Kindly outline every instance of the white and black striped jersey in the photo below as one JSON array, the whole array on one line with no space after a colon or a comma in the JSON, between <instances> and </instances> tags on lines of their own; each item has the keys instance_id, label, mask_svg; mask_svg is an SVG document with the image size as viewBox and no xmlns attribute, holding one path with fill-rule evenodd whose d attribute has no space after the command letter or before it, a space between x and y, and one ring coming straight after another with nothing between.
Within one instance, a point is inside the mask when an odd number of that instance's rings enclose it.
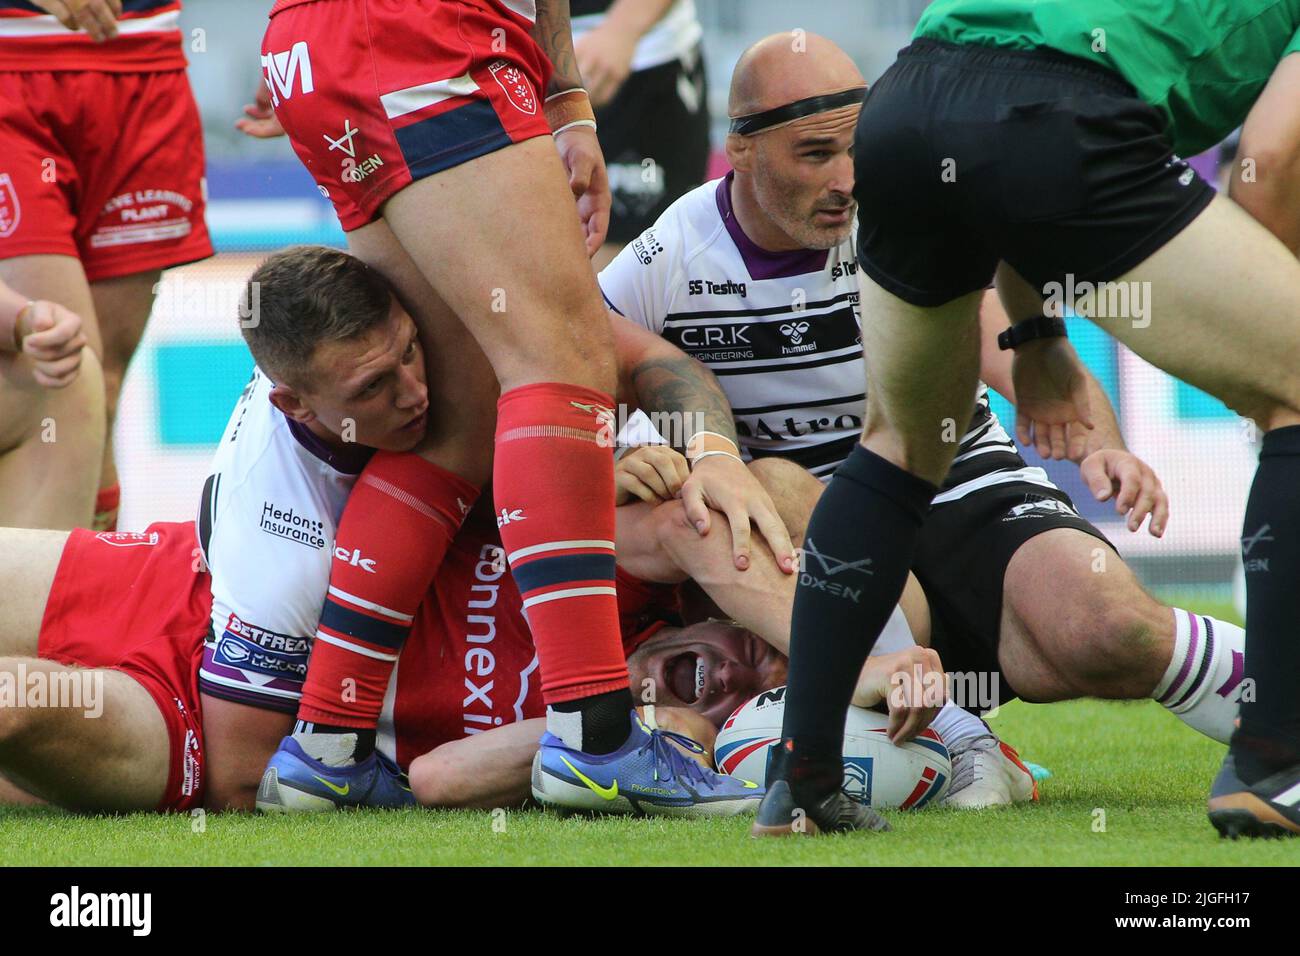
<instances>
[{"instance_id":1,"label":"white and black striped jersey","mask_svg":"<svg viewBox=\"0 0 1300 956\"><path fill-rule=\"evenodd\" d=\"M699 45L703 30L697 16L694 0L674 0L663 14L638 41L630 64L631 72L637 72L686 57ZM613 0L570 0L571 31L575 42L605 22Z\"/></svg>"},{"instance_id":2,"label":"white and black striped jersey","mask_svg":"<svg viewBox=\"0 0 1300 956\"><path fill-rule=\"evenodd\" d=\"M212 471L205 484L196 524L202 556L211 575L212 615L199 674L200 689L214 697L294 713L328 585L337 524L351 490L372 450L358 445L348 454L329 448L307 428L285 417L268 399L274 383L256 368L234 409L213 460Z\"/></svg>"},{"instance_id":3,"label":"white and black striped jersey","mask_svg":"<svg viewBox=\"0 0 1300 956\"><path fill-rule=\"evenodd\" d=\"M844 459L860 436L866 400L855 245L856 231L834 249L773 253L759 248L744 234L731 209L730 174L686 193L600 273L599 280L607 303L621 314L667 339L714 371L732 406L742 451L750 458L778 456L793 460L825 480ZM953 466L936 501L952 500L978 487L1015 480L1053 487L1041 468L1028 468L989 406L986 386L980 385L975 413L963 437Z\"/></svg>"}]
</instances>

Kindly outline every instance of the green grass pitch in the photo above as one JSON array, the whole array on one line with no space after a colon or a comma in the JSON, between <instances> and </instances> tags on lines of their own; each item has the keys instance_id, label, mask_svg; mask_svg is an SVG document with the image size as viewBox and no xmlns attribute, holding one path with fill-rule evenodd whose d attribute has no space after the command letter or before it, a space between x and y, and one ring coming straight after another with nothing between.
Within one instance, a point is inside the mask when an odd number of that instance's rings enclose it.
<instances>
[{"instance_id":1,"label":"green grass pitch","mask_svg":"<svg viewBox=\"0 0 1300 956\"><path fill-rule=\"evenodd\" d=\"M747 838L747 820L699 821L562 817L534 810L487 812L364 812L293 818L238 815L79 817L52 811L0 808L0 862L12 865L166 866L171 865L686 865L911 865L936 866L1041 865L1242 866L1295 864L1294 843L1220 841L1203 814L1206 793L1224 748L1190 730L1153 702L1120 703L1083 701L1052 705L1010 704L991 723L1028 760L1052 769L1037 804L975 812L930 808L916 813L886 812L894 831L814 840L755 841Z\"/></svg>"}]
</instances>

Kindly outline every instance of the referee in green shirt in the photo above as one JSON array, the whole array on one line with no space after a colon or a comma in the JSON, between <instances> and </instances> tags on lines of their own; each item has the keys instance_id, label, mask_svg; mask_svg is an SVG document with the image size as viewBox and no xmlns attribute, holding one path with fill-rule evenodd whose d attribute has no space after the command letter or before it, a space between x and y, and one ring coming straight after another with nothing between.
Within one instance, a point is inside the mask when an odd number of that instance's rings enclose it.
<instances>
[{"instance_id":1,"label":"referee in green shirt","mask_svg":"<svg viewBox=\"0 0 1300 956\"><path fill-rule=\"evenodd\" d=\"M977 377L979 293L994 279L1014 324L999 343L1012 350L1020 438L1091 428L1083 370L1065 334L1064 306L1086 316L1147 360L1221 399L1267 434L1245 512L1242 549L1247 575L1246 678L1239 728L1210 793L1210 820L1225 837L1300 834L1300 260L1300 56L1300 0L937 0L923 14L912 43L869 92L854 140L864 347L868 369L868 412L862 442L837 473L812 516L806 537L834 560L803 569L795 602L784 736L754 828L756 835L858 829L869 824L864 811L839 794L841 734L855 677L901 592L919 528L961 437L950 424L968 420ZM1217 143L1244 122L1240 166L1229 197L1218 196L1182 159Z\"/></svg>"}]
</instances>

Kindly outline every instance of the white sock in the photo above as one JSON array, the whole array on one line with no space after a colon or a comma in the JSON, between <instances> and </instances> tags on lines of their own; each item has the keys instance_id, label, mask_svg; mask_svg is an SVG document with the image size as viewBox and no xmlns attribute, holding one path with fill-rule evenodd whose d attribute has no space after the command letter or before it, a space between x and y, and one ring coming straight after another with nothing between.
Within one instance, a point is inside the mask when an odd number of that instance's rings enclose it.
<instances>
[{"instance_id":1,"label":"white sock","mask_svg":"<svg viewBox=\"0 0 1300 956\"><path fill-rule=\"evenodd\" d=\"M1234 729L1244 669L1245 631L1236 625L1174 607L1176 627L1174 652L1166 672L1150 696L1190 727L1222 743L1227 743Z\"/></svg>"},{"instance_id":2,"label":"white sock","mask_svg":"<svg viewBox=\"0 0 1300 956\"><path fill-rule=\"evenodd\" d=\"M949 701L941 709L930 726L943 740L946 746L951 750L960 742L981 736L992 735L991 729L979 718Z\"/></svg>"}]
</instances>

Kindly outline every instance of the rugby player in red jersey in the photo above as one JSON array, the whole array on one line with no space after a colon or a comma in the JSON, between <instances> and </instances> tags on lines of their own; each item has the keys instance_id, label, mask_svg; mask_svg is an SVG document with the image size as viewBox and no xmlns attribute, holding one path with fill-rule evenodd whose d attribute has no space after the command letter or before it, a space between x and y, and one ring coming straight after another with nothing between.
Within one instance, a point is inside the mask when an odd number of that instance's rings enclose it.
<instances>
[{"instance_id":1,"label":"rugby player in red jersey","mask_svg":"<svg viewBox=\"0 0 1300 956\"><path fill-rule=\"evenodd\" d=\"M348 767L363 763L372 749L382 695L415 611L443 555L446 538L428 500L446 470L474 488L491 476L511 571L521 588L540 656L549 731L545 780L576 766L589 780L634 772L620 768L646 738L630 718L631 700L617 629L612 466L603 433L616 380L608 320L586 256L598 249L606 230L610 196L590 107L574 62L566 0L485 0L393 3L277 0L263 41L262 63L274 119L258 109L242 126L255 136L283 131L338 213L352 253L386 273L429 342L439 342L438 317L454 314L475 337L501 390L496 411L495 453L448 459L433 434L416 448L421 458L377 457L357 483L338 533L344 551L367 554L384 572L369 574L359 565L336 566L328 616L372 619L367 634L317 643L304 689L297 732L276 760L289 765L303 752ZM698 433L701 532L709 528L705 503L737 505L738 561L746 561L751 516L781 554L789 551L788 538L725 437ZM592 798L590 792L553 798L567 804Z\"/></svg>"},{"instance_id":2,"label":"rugby player in red jersey","mask_svg":"<svg viewBox=\"0 0 1300 956\"><path fill-rule=\"evenodd\" d=\"M57 302L82 318L93 357L85 362L79 379L60 392L32 386L29 358L0 356L0 521L33 527L114 526L119 494L110 436L123 376L144 329L162 269L208 257L213 252L204 220L203 149L199 117L186 75L176 0L0 0L0 278L33 299ZM12 317L0 309L0 323Z\"/></svg>"},{"instance_id":3,"label":"rugby player in red jersey","mask_svg":"<svg viewBox=\"0 0 1300 956\"><path fill-rule=\"evenodd\" d=\"M80 811L249 809L274 739L211 730L213 699L200 693L199 669L212 606L211 578L203 568L195 527L187 523L157 523L138 533L0 529L0 570L16 589L0 617L0 802L48 802ZM535 647L525 623L520 596L505 568L491 502L483 499L460 528L417 615L384 699L375 760L411 771L415 799L429 806L500 806L525 800L544 713ZM642 701L659 700L658 726L711 745L713 730L737 705L785 679L785 657L748 631L715 621L680 628L671 586L650 584L619 571L621 638ZM931 651L916 648L875 658L863 675L861 704L883 700L892 675L920 662L930 671L938 665ZM681 780L712 777L671 744L696 749L687 739L655 731L646 749ZM696 696L672 688L663 666L687 653L709 656L708 683ZM628 532L644 541L654 506L636 503L622 509ZM933 712L920 707L895 710L897 726L921 730ZM714 558L731 565L723 540L690 534L701 548L714 542ZM643 546L638 560L667 568L665 555L651 559ZM319 804L298 809L333 809L339 803L303 795ZM368 794L353 792L348 803L369 806ZM333 782L337 771L319 764L316 771ZM766 555L768 577L782 574ZM454 499L457 487L449 483L441 493Z\"/></svg>"}]
</instances>

